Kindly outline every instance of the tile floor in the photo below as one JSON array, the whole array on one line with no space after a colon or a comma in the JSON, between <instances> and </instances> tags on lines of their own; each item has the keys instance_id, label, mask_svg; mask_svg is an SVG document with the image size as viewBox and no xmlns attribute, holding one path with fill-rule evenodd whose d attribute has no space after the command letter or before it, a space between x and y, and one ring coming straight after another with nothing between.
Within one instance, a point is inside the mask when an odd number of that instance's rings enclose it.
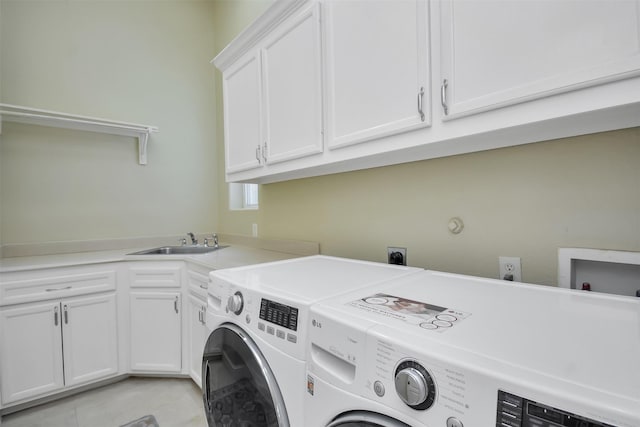
<instances>
[{"instance_id":1,"label":"tile floor","mask_svg":"<svg viewBox=\"0 0 640 427\"><path fill-rule=\"evenodd\" d=\"M2 427L116 427L149 414L154 415L160 427L207 427L207 422L204 414L201 391L190 379L140 378L129 378L123 381L22 411L3 416L1 422Z\"/></svg>"}]
</instances>

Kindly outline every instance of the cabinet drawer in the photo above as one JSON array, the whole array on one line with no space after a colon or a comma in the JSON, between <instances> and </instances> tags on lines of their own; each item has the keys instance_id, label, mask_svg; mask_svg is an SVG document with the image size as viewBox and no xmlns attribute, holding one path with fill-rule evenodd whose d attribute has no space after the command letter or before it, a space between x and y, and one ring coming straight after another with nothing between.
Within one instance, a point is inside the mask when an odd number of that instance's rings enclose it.
<instances>
[{"instance_id":1,"label":"cabinet drawer","mask_svg":"<svg viewBox=\"0 0 640 427\"><path fill-rule=\"evenodd\" d=\"M43 271L36 274L27 274L3 275L0 287L0 305L8 305L73 296L107 291L116 289L116 270L104 268L91 271L86 270L82 272L70 270L64 271Z\"/></svg>"},{"instance_id":2,"label":"cabinet drawer","mask_svg":"<svg viewBox=\"0 0 640 427\"><path fill-rule=\"evenodd\" d=\"M203 274L190 270L189 269L187 276L189 292L196 295L202 299L206 299L209 278L208 275Z\"/></svg>"},{"instance_id":3,"label":"cabinet drawer","mask_svg":"<svg viewBox=\"0 0 640 427\"><path fill-rule=\"evenodd\" d=\"M181 285L182 264L168 265L154 265L152 263L148 264L137 265L130 268L129 276L131 288L179 288Z\"/></svg>"}]
</instances>

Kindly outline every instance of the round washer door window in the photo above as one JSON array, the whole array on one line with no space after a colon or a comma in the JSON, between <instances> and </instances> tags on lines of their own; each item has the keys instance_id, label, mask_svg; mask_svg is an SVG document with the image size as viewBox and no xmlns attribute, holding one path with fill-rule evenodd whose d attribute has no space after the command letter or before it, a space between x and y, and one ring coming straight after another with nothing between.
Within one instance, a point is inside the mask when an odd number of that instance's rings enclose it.
<instances>
[{"instance_id":1,"label":"round washer door window","mask_svg":"<svg viewBox=\"0 0 640 427\"><path fill-rule=\"evenodd\" d=\"M206 415L209 427L230 427L241 426L264 427L290 427L282 396L273 374L266 360L253 340L238 326L231 324L223 324L211 333L204 348L202 367L203 397Z\"/></svg>"},{"instance_id":2,"label":"round washer door window","mask_svg":"<svg viewBox=\"0 0 640 427\"><path fill-rule=\"evenodd\" d=\"M353 411L341 415L335 418L327 427L412 427L400 421L378 413L363 411Z\"/></svg>"}]
</instances>

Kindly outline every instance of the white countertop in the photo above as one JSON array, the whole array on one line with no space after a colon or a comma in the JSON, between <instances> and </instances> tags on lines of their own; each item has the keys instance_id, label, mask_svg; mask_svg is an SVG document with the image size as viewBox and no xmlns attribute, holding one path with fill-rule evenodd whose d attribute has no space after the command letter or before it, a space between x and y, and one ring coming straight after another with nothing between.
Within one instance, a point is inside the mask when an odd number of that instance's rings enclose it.
<instances>
[{"instance_id":1,"label":"white countertop","mask_svg":"<svg viewBox=\"0 0 640 427\"><path fill-rule=\"evenodd\" d=\"M0 259L0 272L9 272L80 265L126 261L155 261L182 260L213 269L219 269L274 261L293 258L301 256L295 254L238 245L232 245L206 254L172 255L128 255L134 252L151 248L133 248L103 251L48 255L14 257Z\"/></svg>"}]
</instances>

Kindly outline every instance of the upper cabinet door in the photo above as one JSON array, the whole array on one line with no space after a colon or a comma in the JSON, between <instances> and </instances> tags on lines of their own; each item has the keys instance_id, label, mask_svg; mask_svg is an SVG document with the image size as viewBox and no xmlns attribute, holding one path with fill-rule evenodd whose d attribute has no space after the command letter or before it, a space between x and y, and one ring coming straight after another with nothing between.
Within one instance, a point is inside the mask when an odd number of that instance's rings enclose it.
<instances>
[{"instance_id":1,"label":"upper cabinet door","mask_svg":"<svg viewBox=\"0 0 640 427\"><path fill-rule=\"evenodd\" d=\"M384 0L378 1L356 0L351 1L329 0L324 2L323 16L325 36L325 58L326 112L329 148L341 147L429 125L431 120L428 60L429 56L428 29L428 3L423 0Z\"/></svg>"},{"instance_id":2,"label":"upper cabinet door","mask_svg":"<svg viewBox=\"0 0 640 427\"><path fill-rule=\"evenodd\" d=\"M261 144L261 96L260 59L258 53L254 51L239 60L223 73L224 122L226 163L226 172L231 173L259 167L261 156L260 150Z\"/></svg>"},{"instance_id":3,"label":"upper cabinet door","mask_svg":"<svg viewBox=\"0 0 640 427\"><path fill-rule=\"evenodd\" d=\"M441 4L442 46L441 83L445 83L441 89L444 114L453 117L471 114L573 90L639 75L640 65L640 4L636 0L554 1L524 0L516 1L486 0L482 1L446 1Z\"/></svg>"},{"instance_id":4,"label":"upper cabinet door","mask_svg":"<svg viewBox=\"0 0 640 427\"><path fill-rule=\"evenodd\" d=\"M264 128L266 139L262 149L267 164L275 163L323 152L322 115L321 53L319 5L315 4L296 15L283 25L270 36L261 49L263 76Z\"/></svg>"}]
</instances>

